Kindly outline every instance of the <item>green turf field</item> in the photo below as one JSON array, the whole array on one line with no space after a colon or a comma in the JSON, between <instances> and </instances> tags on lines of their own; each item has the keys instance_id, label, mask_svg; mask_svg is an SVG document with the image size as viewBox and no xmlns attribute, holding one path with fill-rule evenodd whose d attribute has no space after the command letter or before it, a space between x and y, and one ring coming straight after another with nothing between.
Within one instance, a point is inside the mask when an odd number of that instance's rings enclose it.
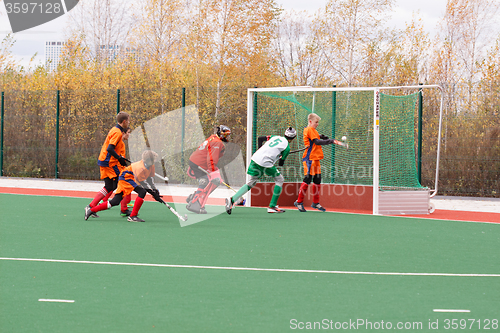
<instances>
[{"instance_id":1,"label":"green turf field","mask_svg":"<svg viewBox=\"0 0 500 333\"><path fill-rule=\"evenodd\" d=\"M236 207L232 215L221 214L205 221L184 227L166 207L157 203L145 202L139 214L147 223L131 223L120 217L118 207L99 213L101 218L83 221L84 209L90 199L0 194L1 211L0 228L0 332L283 332L320 330L335 331L379 331L388 329L415 332L479 331L500 332L500 224L473 223L334 213L288 211L284 214L267 214L265 209ZM470 310L466 313L437 313L435 309ZM70 300L74 303L44 302L38 299ZM221 211L219 206L208 211Z\"/></svg>"}]
</instances>

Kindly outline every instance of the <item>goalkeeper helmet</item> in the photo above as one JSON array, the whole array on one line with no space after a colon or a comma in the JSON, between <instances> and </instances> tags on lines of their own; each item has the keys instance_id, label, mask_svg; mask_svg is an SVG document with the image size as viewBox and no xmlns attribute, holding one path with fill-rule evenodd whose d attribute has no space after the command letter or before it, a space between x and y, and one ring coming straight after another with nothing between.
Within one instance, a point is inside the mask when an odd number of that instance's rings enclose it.
<instances>
[{"instance_id":1,"label":"goalkeeper helmet","mask_svg":"<svg viewBox=\"0 0 500 333\"><path fill-rule=\"evenodd\" d=\"M145 150L142 155L142 159L145 165L145 167L149 169L156 161L158 157L158 154L155 152L151 150Z\"/></svg>"},{"instance_id":2,"label":"goalkeeper helmet","mask_svg":"<svg viewBox=\"0 0 500 333\"><path fill-rule=\"evenodd\" d=\"M290 127L286 129L285 134L285 138L289 139L291 140L295 138L297 134L295 129L291 127Z\"/></svg>"},{"instance_id":3,"label":"goalkeeper helmet","mask_svg":"<svg viewBox=\"0 0 500 333\"><path fill-rule=\"evenodd\" d=\"M229 127L224 125L221 125L217 126L217 135L222 141L227 142L230 134L231 134L231 131Z\"/></svg>"}]
</instances>

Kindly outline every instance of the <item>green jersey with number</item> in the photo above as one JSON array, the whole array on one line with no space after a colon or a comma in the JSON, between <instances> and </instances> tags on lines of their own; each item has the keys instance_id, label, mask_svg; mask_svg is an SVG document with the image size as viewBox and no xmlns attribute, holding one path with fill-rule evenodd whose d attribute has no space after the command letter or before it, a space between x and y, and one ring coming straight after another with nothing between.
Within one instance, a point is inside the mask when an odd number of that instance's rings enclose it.
<instances>
[{"instance_id":1,"label":"green jersey with number","mask_svg":"<svg viewBox=\"0 0 500 333\"><path fill-rule=\"evenodd\" d=\"M255 152L251 159L253 161L259 165L263 167L268 168L272 167L280 157L285 160L288 155L290 151L290 147L286 138L281 136L271 136L271 138L260 148Z\"/></svg>"}]
</instances>

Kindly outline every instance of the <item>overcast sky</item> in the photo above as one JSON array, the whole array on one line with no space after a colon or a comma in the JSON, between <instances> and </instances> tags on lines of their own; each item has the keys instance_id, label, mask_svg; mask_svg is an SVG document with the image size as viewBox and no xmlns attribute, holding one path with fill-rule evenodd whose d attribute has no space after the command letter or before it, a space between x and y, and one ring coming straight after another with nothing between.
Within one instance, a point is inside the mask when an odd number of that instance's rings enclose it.
<instances>
[{"instance_id":1,"label":"overcast sky","mask_svg":"<svg viewBox=\"0 0 500 333\"><path fill-rule=\"evenodd\" d=\"M42 25L15 34L15 38L16 42L12 50L15 57L22 65L27 66L31 57L38 52L35 63L42 63L44 60L44 49L45 41L52 40L60 40L64 39L64 31L67 24L67 14L63 16ZM420 0L416 1L404 0L396 0L395 10L389 23L390 27L401 29L405 28L405 23L411 21L413 12L419 12L420 16L423 20L425 30L433 36L439 20L443 17L447 0ZM277 3L287 10L293 9L298 11L303 10L307 10L312 13L318 9L326 5L327 0L277 0ZM0 40L2 40L8 33L12 31L5 11L5 7L2 0L0 3Z\"/></svg>"}]
</instances>

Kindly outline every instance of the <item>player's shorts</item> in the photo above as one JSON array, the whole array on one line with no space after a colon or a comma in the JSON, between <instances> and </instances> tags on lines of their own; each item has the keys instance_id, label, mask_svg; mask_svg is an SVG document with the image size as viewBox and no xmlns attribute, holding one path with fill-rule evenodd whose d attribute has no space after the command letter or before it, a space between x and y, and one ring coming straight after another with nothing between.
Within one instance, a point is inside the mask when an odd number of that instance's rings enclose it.
<instances>
[{"instance_id":1,"label":"player's shorts","mask_svg":"<svg viewBox=\"0 0 500 333\"><path fill-rule=\"evenodd\" d=\"M115 192L116 193L123 193L123 197L124 197L132 193L133 190L138 186L135 182L135 181L128 179L130 180L119 180L118 182L118 186Z\"/></svg>"},{"instance_id":2,"label":"player's shorts","mask_svg":"<svg viewBox=\"0 0 500 333\"><path fill-rule=\"evenodd\" d=\"M120 174L121 171L117 164L116 166L110 167L106 167L100 166L100 173L101 179L110 178L110 179L117 178Z\"/></svg>"},{"instance_id":3,"label":"player's shorts","mask_svg":"<svg viewBox=\"0 0 500 333\"><path fill-rule=\"evenodd\" d=\"M311 160L307 161L303 161L304 169L304 175L308 175L308 174L313 176L317 174L321 174L321 170L320 161L318 160Z\"/></svg>"},{"instance_id":4,"label":"player's shorts","mask_svg":"<svg viewBox=\"0 0 500 333\"><path fill-rule=\"evenodd\" d=\"M270 167L271 168L266 168L259 165L252 160L249 167L247 171L247 174L255 177L261 177L265 174L273 178L279 176L280 174L279 170L274 166Z\"/></svg>"}]
</instances>

